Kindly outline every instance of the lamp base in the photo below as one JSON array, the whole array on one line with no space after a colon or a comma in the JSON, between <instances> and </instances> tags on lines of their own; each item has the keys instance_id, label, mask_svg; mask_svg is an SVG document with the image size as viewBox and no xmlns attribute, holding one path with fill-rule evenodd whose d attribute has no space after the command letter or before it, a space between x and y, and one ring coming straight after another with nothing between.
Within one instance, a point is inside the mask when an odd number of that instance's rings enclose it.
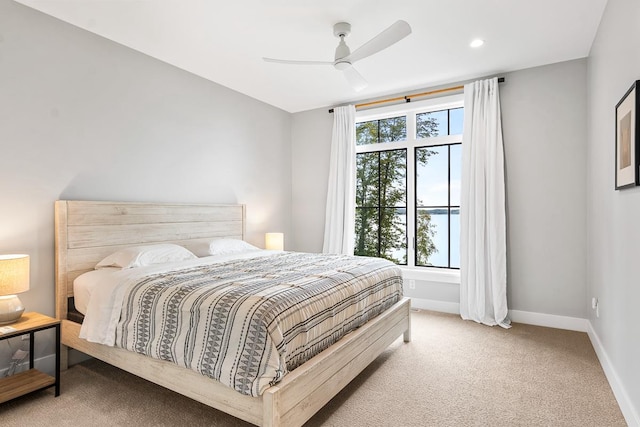
<instances>
[{"instance_id":1,"label":"lamp base","mask_svg":"<svg viewBox=\"0 0 640 427\"><path fill-rule=\"evenodd\" d=\"M10 295L6 296L0 296L0 325L6 324L10 324L16 322L21 316L25 309L20 300L16 295Z\"/></svg>"}]
</instances>

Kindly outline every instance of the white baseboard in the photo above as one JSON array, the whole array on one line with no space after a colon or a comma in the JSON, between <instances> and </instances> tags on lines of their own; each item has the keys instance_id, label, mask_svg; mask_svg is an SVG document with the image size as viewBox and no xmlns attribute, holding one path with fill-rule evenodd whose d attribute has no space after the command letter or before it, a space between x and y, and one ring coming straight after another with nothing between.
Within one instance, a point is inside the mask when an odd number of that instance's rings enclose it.
<instances>
[{"instance_id":1,"label":"white baseboard","mask_svg":"<svg viewBox=\"0 0 640 427\"><path fill-rule=\"evenodd\" d=\"M547 327L584 332L587 332L588 327L588 323L587 319L577 318L516 310L509 310L509 318L514 322ZM460 310L459 303L441 301L411 297L411 304L413 308L429 310L454 314L460 314Z\"/></svg>"},{"instance_id":2,"label":"white baseboard","mask_svg":"<svg viewBox=\"0 0 640 427\"><path fill-rule=\"evenodd\" d=\"M448 302L433 300L418 298L411 297L411 307L414 308L448 313L455 314L459 314L459 303Z\"/></svg>"},{"instance_id":3,"label":"white baseboard","mask_svg":"<svg viewBox=\"0 0 640 427\"><path fill-rule=\"evenodd\" d=\"M640 427L640 421L639 408L634 407L634 404L628 395L607 354L597 334L593 328L591 323L588 321L588 334L597 356L623 415L627 423L631 427Z\"/></svg>"},{"instance_id":4,"label":"white baseboard","mask_svg":"<svg viewBox=\"0 0 640 427\"><path fill-rule=\"evenodd\" d=\"M589 323L587 319L539 313L516 310L509 310L509 317L513 322L546 327L583 332L587 332Z\"/></svg>"}]
</instances>

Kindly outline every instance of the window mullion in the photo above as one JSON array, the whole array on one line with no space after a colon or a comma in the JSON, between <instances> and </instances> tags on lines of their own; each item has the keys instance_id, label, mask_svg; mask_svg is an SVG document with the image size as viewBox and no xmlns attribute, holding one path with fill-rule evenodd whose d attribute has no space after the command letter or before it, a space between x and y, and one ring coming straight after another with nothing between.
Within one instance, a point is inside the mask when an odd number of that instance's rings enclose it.
<instances>
[{"instance_id":1,"label":"window mullion","mask_svg":"<svg viewBox=\"0 0 640 427\"><path fill-rule=\"evenodd\" d=\"M381 170L380 166L381 158L381 152L377 152L377 167L378 183L377 208L378 212L377 223L377 253L379 258L381 254L381 248L382 232L381 228L382 218L381 188Z\"/></svg>"},{"instance_id":2,"label":"window mullion","mask_svg":"<svg viewBox=\"0 0 640 427\"><path fill-rule=\"evenodd\" d=\"M447 231L448 247L448 252L447 267L451 268L451 213L451 145L447 145L447 159L448 169L447 184L448 190L447 188L448 207L447 211L448 227Z\"/></svg>"},{"instance_id":3,"label":"window mullion","mask_svg":"<svg viewBox=\"0 0 640 427\"><path fill-rule=\"evenodd\" d=\"M411 267L415 267L415 248L414 244L416 235L415 225L416 226L415 196L416 192L415 170L416 122L416 117L415 113L407 114L407 203L406 210L407 232L407 266Z\"/></svg>"}]
</instances>

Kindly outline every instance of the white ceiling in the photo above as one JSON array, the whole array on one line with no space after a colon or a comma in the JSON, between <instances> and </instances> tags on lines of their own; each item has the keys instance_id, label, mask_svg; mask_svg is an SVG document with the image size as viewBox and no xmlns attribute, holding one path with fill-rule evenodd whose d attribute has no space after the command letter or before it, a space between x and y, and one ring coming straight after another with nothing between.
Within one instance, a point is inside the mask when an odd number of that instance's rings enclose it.
<instances>
[{"instance_id":1,"label":"white ceiling","mask_svg":"<svg viewBox=\"0 0 640 427\"><path fill-rule=\"evenodd\" d=\"M240 0L230 1L208 0L16 0L21 3L158 59L287 111L296 112L449 83L588 56L589 51L607 0ZM356 68L370 83L362 92L353 92L340 72L329 66L305 66L265 63L262 56L288 59L332 61L338 39L332 33L332 25L343 20L352 24L352 33L346 40L352 51L399 19L407 20L413 30L411 35L384 51L355 63ZM477 49L469 48L469 42L475 38L485 39L485 45Z\"/></svg>"}]
</instances>

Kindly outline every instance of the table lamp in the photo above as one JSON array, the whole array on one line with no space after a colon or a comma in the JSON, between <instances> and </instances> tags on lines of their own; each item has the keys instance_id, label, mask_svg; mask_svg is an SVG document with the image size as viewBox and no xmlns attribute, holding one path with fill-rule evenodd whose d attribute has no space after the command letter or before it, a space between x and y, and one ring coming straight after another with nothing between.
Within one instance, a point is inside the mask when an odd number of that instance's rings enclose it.
<instances>
[{"instance_id":1,"label":"table lamp","mask_svg":"<svg viewBox=\"0 0 640 427\"><path fill-rule=\"evenodd\" d=\"M281 251L284 250L284 234L276 232L265 233L265 248L268 250L277 250Z\"/></svg>"},{"instance_id":2,"label":"table lamp","mask_svg":"<svg viewBox=\"0 0 640 427\"><path fill-rule=\"evenodd\" d=\"M14 254L10 255L0 255L0 324L8 324L13 323L19 319L24 311L24 307L16 294L29 290L29 256L21 254Z\"/></svg>"}]
</instances>

